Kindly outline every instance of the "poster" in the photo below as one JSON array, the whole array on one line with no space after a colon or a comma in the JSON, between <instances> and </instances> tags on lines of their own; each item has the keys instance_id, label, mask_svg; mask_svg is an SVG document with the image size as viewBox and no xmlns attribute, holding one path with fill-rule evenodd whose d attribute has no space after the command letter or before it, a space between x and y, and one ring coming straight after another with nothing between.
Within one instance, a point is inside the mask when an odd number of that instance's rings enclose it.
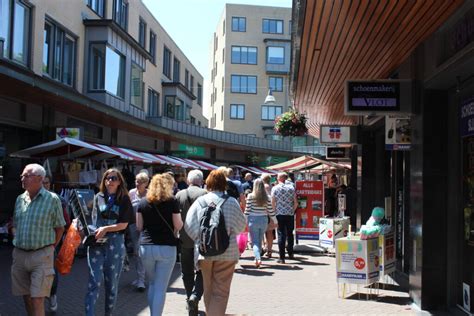
<instances>
[{"instance_id":1,"label":"poster","mask_svg":"<svg viewBox=\"0 0 474 316\"><path fill-rule=\"evenodd\" d=\"M296 239L302 239L319 240L319 219L324 215L324 196L323 181L312 181L302 180L300 181L296 181L296 191L298 202L298 206L295 218L296 222L295 227L296 235Z\"/></svg>"},{"instance_id":2,"label":"poster","mask_svg":"<svg viewBox=\"0 0 474 316\"><path fill-rule=\"evenodd\" d=\"M343 237L347 237L348 233L349 225L350 221L348 216L343 218L321 218L319 228L319 238L321 246L327 248L334 248L335 244L335 240Z\"/></svg>"},{"instance_id":3,"label":"poster","mask_svg":"<svg viewBox=\"0 0 474 316\"><path fill-rule=\"evenodd\" d=\"M387 150L398 150L398 151L411 149L411 121L410 117L406 116L405 117L399 116L386 116L385 125L385 146Z\"/></svg>"},{"instance_id":4,"label":"poster","mask_svg":"<svg viewBox=\"0 0 474 316\"><path fill-rule=\"evenodd\" d=\"M346 238L343 238L336 240L336 260L337 282L340 283L363 284L367 285L376 282L379 278L379 255L378 238L376 238L365 240L360 240L359 238L351 237L350 239Z\"/></svg>"},{"instance_id":5,"label":"poster","mask_svg":"<svg viewBox=\"0 0 474 316\"><path fill-rule=\"evenodd\" d=\"M389 274L395 271L395 240L394 233L392 232L387 234L379 236L379 248L380 268L381 276Z\"/></svg>"}]
</instances>

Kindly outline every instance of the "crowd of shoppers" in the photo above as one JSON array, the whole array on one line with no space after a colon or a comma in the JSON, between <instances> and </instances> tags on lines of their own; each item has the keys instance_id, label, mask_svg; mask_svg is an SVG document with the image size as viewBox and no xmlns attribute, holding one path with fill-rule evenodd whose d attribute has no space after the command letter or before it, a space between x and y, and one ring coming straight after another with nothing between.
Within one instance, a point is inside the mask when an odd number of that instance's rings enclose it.
<instances>
[{"instance_id":1,"label":"crowd of shoppers","mask_svg":"<svg viewBox=\"0 0 474 316\"><path fill-rule=\"evenodd\" d=\"M126 257L125 232L129 234L132 244L137 277L133 284L138 291L145 291L148 285L147 297L151 315L162 315L168 284L176 261L179 243L182 278L186 295L186 304L189 315L198 315L199 303L203 296L207 315L224 315L229 298L232 278L239 254L236 238L248 226L256 267L260 268L263 252L270 258L275 234L274 228L278 227L279 262L284 263L286 243L289 258L293 258L293 218L296 205L295 187L287 181L287 174L278 174L278 184L272 188L269 174L254 180L250 173L246 174L244 183L235 179L231 168L223 167L210 172L205 181L202 171L193 170L188 173L186 182L181 175L176 179L170 171L154 175L151 180L147 171L143 170L135 176L135 188L128 191L123 174L116 168L107 169L102 176L98 192L94 197L89 226L83 228L84 234L91 235L92 242L85 243L89 275L84 307L85 315L95 315L101 284L105 287L105 315L112 315L117 301L118 285ZM57 275L54 269L55 246L60 245L64 230L70 223L66 202L50 190L51 179L41 165L31 164L26 166L21 176L21 181L25 192L17 198L14 217L13 264L11 269L13 294L23 296L28 315L44 315L44 298L49 297L49 307L52 312L57 311ZM198 244L200 240L201 218L211 205L218 205L224 220L229 244L223 253L216 255L198 255ZM243 187L247 193L245 198Z\"/></svg>"}]
</instances>

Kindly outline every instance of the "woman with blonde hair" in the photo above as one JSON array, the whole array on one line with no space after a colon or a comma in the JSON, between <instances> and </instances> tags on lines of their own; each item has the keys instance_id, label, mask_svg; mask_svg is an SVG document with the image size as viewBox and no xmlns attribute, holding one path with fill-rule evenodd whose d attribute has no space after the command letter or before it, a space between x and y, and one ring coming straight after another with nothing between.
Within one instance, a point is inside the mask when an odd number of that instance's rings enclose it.
<instances>
[{"instance_id":1,"label":"woman with blonde hair","mask_svg":"<svg viewBox=\"0 0 474 316\"><path fill-rule=\"evenodd\" d=\"M248 225L255 257L255 265L258 269L261 264L261 248L263 237L266 231L268 223L268 219L270 218L271 222L276 222L275 212L273 211L271 201L265 189L263 181L260 179L256 179L253 188L253 192L247 196L245 214L247 217Z\"/></svg>"},{"instance_id":2,"label":"woman with blonde hair","mask_svg":"<svg viewBox=\"0 0 474 316\"><path fill-rule=\"evenodd\" d=\"M277 223L270 220L270 217L269 219L267 228L265 232L265 240L266 254L267 258L271 258L272 256L272 248L275 237L275 229L277 225ZM271 191L272 187L271 182L271 174L265 173L266 174L262 174L261 178L264 184L265 190L270 199L271 197Z\"/></svg>"},{"instance_id":3,"label":"woman with blonde hair","mask_svg":"<svg viewBox=\"0 0 474 316\"><path fill-rule=\"evenodd\" d=\"M153 176L146 195L146 199L142 199L138 207L136 217L137 225L137 229L142 232L140 240L140 254L145 270L146 276L149 282L148 291L148 301L151 315L161 315L163 311L166 295L167 288L176 259L177 247L177 242L176 235L183 225L178 204L173 195L174 179L171 175L166 173Z\"/></svg>"},{"instance_id":4,"label":"woman with blonde hair","mask_svg":"<svg viewBox=\"0 0 474 316\"><path fill-rule=\"evenodd\" d=\"M100 285L104 276L105 278L105 315L111 315L115 306L120 275L125 254L124 239L124 233L129 223L134 223L132 204L129 197L124 178L119 170L113 168L107 170L103 176L100 185L100 191L95 195L93 205L92 216L93 222L89 229L90 230L94 229L95 239L98 243L93 243L87 247L87 257L89 269L89 279L87 293L85 302L86 306L85 315L95 315L95 307L99 294Z\"/></svg>"}]
</instances>

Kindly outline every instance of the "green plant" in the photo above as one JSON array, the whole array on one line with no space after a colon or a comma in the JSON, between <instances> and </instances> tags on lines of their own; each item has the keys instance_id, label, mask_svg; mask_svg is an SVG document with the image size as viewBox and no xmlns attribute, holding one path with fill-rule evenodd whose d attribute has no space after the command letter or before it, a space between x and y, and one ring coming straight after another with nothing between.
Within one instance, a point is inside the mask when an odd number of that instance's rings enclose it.
<instances>
[{"instance_id":1,"label":"green plant","mask_svg":"<svg viewBox=\"0 0 474 316\"><path fill-rule=\"evenodd\" d=\"M289 111L282 114L275 119L275 124L274 128L277 133L285 137L290 136L304 136L308 131L306 124L307 119L305 115L299 113L294 109L290 107Z\"/></svg>"}]
</instances>

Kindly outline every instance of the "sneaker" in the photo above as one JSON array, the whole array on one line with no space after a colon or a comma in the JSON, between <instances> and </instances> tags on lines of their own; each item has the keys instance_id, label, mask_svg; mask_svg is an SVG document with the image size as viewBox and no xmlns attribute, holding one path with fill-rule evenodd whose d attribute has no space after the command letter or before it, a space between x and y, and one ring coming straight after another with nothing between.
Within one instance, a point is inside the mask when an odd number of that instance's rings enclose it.
<instances>
[{"instance_id":1,"label":"sneaker","mask_svg":"<svg viewBox=\"0 0 474 316\"><path fill-rule=\"evenodd\" d=\"M57 296L55 295L51 295L49 298L49 308L51 312L56 312L58 307L57 298Z\"/></svg>"},{"instance_id":2,"label":"sneaker","mask_svg":"<svg viewBox=\"0 0 474 316\"><path fill-rule=\"evenodd\" d=\"M279 259L278 258L277 263L281 264L285 264L285 260L283 259Z\"/></svg>"},{"instance_id":3,"label":"sneaker","mask_svg":"<svg viewBox=\"0 0 474 316\"><path fill-rule=\"evenodd\" d=\"M198 306L199 301L197 297L195 295L191 295L189 299L187 301L187 305L188 315L191 316L197 316L199 311Z\"/></svg>"},{"instance_id":4,"label":"sneaker","mask_svg":"<svg viewBox=\"0 0 474 316\"><path fill-rule=\"evenodd\" d=\"M137 281L137 285L136 287L139 292L144 292L146 288L146 286L144 282L145 281L139 280Z\"/></svg>"},{"instance_id":5,"label":"sneaker","mask_svg":"<svg viewBox=\"0 0 474 316\"><path fill-rule=\"evenodd\" d=\"M288 258L292 260L296 259L295 258L293 254L289 255L288 254Z\"/></svg>"}]
</instances>

